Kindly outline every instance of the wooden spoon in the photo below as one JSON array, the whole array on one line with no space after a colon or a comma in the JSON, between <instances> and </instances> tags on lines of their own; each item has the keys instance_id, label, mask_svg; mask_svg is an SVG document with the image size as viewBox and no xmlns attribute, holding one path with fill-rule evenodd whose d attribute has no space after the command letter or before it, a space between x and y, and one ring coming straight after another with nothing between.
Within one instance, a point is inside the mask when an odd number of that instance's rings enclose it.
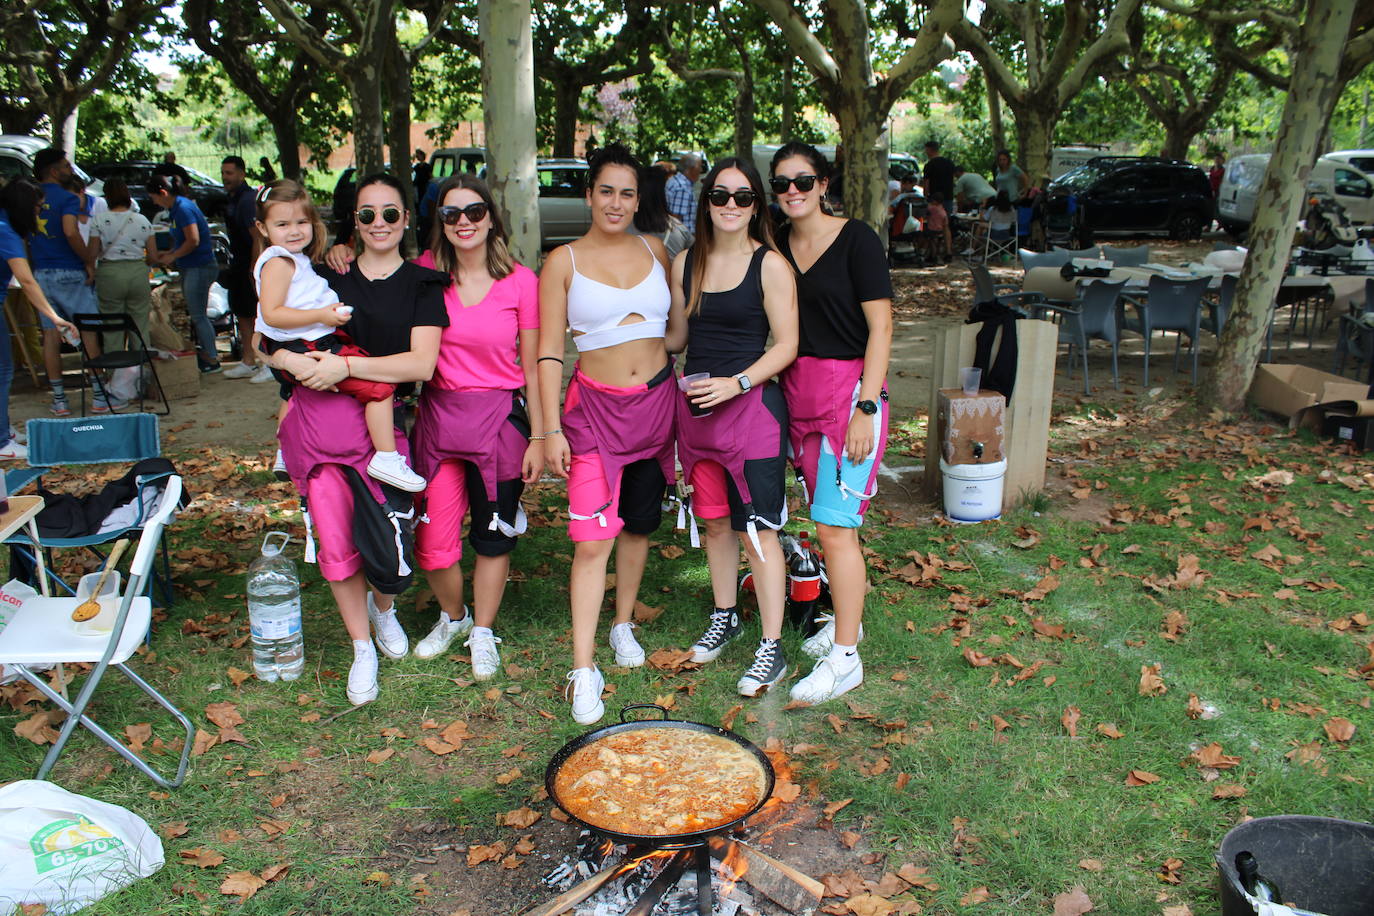
<instances>
[{"instance_id":1,"label":"wooden spoon","mask_svg":"<svg viewBox=\"0 0 1374 916\"><path fill-rule=\"evenodd\" d=\"M76 607L72 613L72 620L82 622L96 617L100 611L98 600L101 591L109 574L114 568L130 542L128 538L122 538L115 545L109 556L106 564L99 577L90 597Z\"/></svg>"}]
</instances>

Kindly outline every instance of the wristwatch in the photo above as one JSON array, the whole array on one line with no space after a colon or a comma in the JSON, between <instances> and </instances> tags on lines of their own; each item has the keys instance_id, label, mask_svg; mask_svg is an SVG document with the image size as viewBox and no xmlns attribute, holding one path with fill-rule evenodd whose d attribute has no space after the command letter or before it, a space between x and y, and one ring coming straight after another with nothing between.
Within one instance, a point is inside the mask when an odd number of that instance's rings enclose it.
<instances>
[{"instance_id":1,"label":"wristwatch","mask_svg":"<svg viewBox=\"0 0 1374 916\"><path fill-rule=\"evenodd\" d=\"M856 407L865 414L871 416L875 415L878 411L878 405L873 400L861 400L857 402Z\"/></svg>"},{"instance_id":2,"label":"wristwatch","mask_svg":"<svg viewBox=\"0 0 1374 916\"><path fill-rule=\"evenodd\" d=\"M741 389L741 393L747 393L752 387L752 383L746 374L741 373L732 377L739 383Z\"/></svg>"}]
</instances>

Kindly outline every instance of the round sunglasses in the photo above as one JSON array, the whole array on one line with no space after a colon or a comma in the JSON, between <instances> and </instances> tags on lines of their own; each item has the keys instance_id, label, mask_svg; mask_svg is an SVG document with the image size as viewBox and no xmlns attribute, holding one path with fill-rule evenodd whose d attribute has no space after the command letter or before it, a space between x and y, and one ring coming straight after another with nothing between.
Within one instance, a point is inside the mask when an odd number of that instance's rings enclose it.
<instances>
[{"instance_id":1,"label":"round sunglasses","mask_svg":"<svg viewBox=\"0 0 1374 916\"><path fill-rule=\"evenodd\" d=\"M814 187L817 180L817 175L800 175L792 178L784 176L775 176L770 179L769 184L772 191L779 195L786 193L790 185L794 185L801 192L810 192Z\"/></svg>"},{"instance_id":2,"label":"round sunglasses","mask_svg":"<svg viewBox=\"0 0 1374 916\"><path fill-rule=\"evenodd\" d=\"M442 223L451 226L457 224L461 216L466 216L469 222L474 225L480 222L485 218L489 211L488 205L483 202L476 202L465 207L453 206L442 206L438 208L437 213Z\"/></svg>"},{"instance_id":3,"label":"round sunglasses","mask_svg":"<svg viewBox=\"0 0 1374 916\"><path fill-rule=\"evenodd\" d=\"M355 214L358 222L364 225L371 225L379 215L386 224L395 224L402 219L402 210L393 206L388 206L379 210L372 207L363 207L357 210Z\"/></svg>"},{"instance_id":4,"label":"round sunglasses","mask_svg":"<svg viewBox=\"0 0 1374 916\"><path fill-rule=\"evenodd\" d=\"M716 207L725 207L732 198L739 207L744 208L752 207L758 196L751 190L745 189L732 192L722 188L712 188L706 195L709 203Z\"/></svg>"}]
</instances>

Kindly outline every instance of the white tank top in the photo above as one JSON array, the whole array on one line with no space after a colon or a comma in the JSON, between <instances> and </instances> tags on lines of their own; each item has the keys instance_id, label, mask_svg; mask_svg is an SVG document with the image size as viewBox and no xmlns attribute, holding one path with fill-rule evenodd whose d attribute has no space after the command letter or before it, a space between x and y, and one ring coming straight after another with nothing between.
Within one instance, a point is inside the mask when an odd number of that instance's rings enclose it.
<instances>
[{"instance_id":1,"label":"white tank top","mask_svg":"<svg viewBox=\"0 0 1374 916\"><path fill-rule=\"evenodd\" d=\"M325 307L339 302L338 297L323 278L314 269L308 257L300 253L293 253L279 246L271 246L262 252L255 264L253 272L256 292L261 296L261 273L265 265L274 257L283 257L293 261L295 268L284 305L292 309L308 309ZM299 328L285 329L274 328L266 324L259 309L254 328L258 332L275 341L282 342L301 340L313 341L333 333L334 328L318 323Z\"/></svg>"},{"instance_id":2,"label":"white tank top","mask_svg":"<svg viewBox=\"0 0 1374 916\"><path fill-rule=\"evenodd\" d=\"M664 337L671 298L663 265L645 240L644 244L651 256L652 267L648 275L632 288L624 289L596 281L577 272L572 246L568 246L573 272L567 295L567 314L569 326L577 333L572 339L579 352L602 349L633 340ZM622 321L633 313L642 316L643 321L622 325Z\"/></svg>"}]
</instances>

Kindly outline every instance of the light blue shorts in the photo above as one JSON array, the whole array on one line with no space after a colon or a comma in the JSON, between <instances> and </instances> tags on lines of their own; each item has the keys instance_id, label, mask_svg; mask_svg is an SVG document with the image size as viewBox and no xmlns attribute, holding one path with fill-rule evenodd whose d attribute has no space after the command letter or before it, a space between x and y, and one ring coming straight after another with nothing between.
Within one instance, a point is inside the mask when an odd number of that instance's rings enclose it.
<instances>
[{"instance_id":1,"label":"light blue shorts","mask_svg":"<svg viewBox=\"0 0 1374 916\"><path fill-rule=\"evenodd\" d=\"M814 488L811 497L810 513L813 521L834 527L849 528L861 528L867 503L876 495L876 481L878 466L886 441L887 399L879 399L878 412L872 416L874 443L872 451L857 465L850 462L846 455L836 456L827 437L820 437Z\"/></svg>"},{"instance_id":2,"label":"light blue shorts","mask_svg":"<svg viewBox=\"0 0 1374 916\"><path fill-rule=\"evenodd\" d=\"M34 270L34 276L49 303L60 316L71 321L75 315L99 315L100 309L94 286L87 283L87 276L84 270L58 269ZM56 327L47 316L40 313L41 326L46 329Z\"/></svg>"}]
</instances>

